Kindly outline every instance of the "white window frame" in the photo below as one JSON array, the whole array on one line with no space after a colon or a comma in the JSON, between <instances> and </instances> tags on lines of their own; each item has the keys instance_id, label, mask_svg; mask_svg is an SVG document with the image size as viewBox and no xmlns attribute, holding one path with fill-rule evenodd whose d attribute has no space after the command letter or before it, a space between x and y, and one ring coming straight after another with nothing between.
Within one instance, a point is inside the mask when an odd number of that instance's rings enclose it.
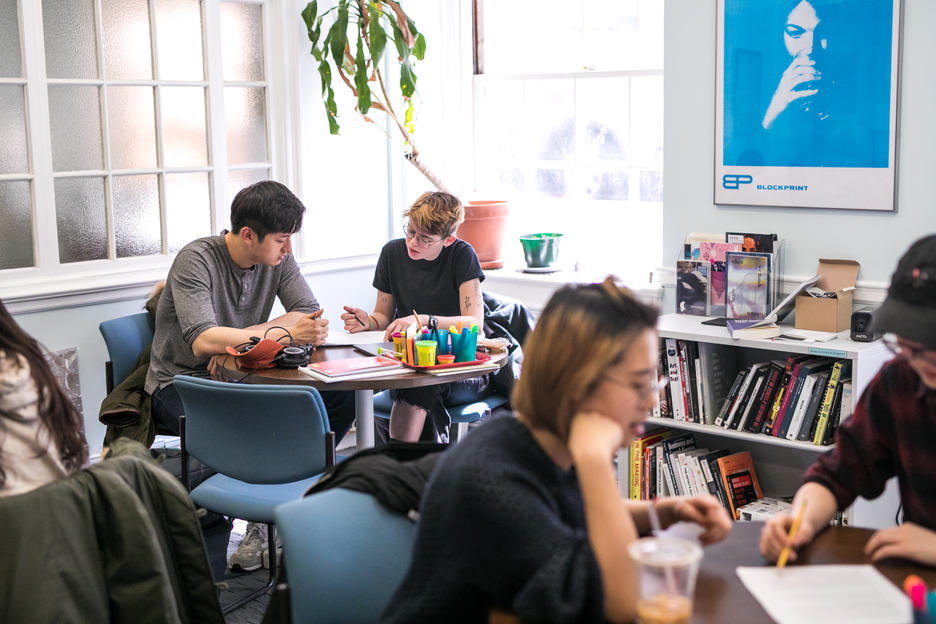
<instances>
[{"instance_id":1,"label":"white window frame","mask_svg":"<svg viewBox=\"0 0 936 624\"><path fill-rule=\"evenodd\" d=\"M27 175L13 174L0 176L0 180L29 180L32 206L35 267L0 270L0 295L6 302L33 301L29 308L38 309L139 297L155 282L165 277L175 254L166 254L164 194L160 195L163 253L158 255L115 259L112 239L113 215L109 194L106 200L108 243L108 259L59 264L53 181L58 176L53 172L49 115L48 85L58 83L103 85L107 82L99 80L47 80L42 25L42 4L40 0L20 0L18 9L25 79L3 79L4 84L24 84L30 169ZM259 164L271 167L271 177L295 189L297 182L294 178L298 160L297 147L290 139L297 115L289 94L296 67L294 60L297 23L300 19L289 3L272 0L235 0L241 4L262 5L265 81L254 83L225 82L222 75L220 21L221 0L202 0L203 43L206 78L202 83L206 88L208 144L208 165L193 170L208 172L211 203L211 231L215 233L229 218L227 175L228 169L253 168ZM228 166L224 125L224 84L232 86L264 86L266 90L266 112L269 162ZM102 37L100 3L95 2L96 37ZM169 81L152 80L131 83L148 86L173 83ZM102 139L107 144L106 115L102 115ZM105 169L81 174L109 176L112 172ZM188 170L163 167L146 173ZM151 27L156 28L152 5L150 11ZM158 42L154 36L152 43L155 55Z\"/></svg>"}]
</instances>

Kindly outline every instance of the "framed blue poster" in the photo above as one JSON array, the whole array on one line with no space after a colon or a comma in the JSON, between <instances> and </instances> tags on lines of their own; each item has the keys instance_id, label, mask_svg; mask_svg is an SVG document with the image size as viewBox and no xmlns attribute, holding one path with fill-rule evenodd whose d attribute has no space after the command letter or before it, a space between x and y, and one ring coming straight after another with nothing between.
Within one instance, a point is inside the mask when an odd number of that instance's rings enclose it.
<instances>
[{"instance_id":1,"label":"framed blue poster","mask_svg":"<svg viewBox=\"0 0 936 624\"><path fill-rule=\"evenodd\" d=\"M715 204L807 207L895 211L901 0L718 0L716 114Z\"/></svg>"}]
</instances>

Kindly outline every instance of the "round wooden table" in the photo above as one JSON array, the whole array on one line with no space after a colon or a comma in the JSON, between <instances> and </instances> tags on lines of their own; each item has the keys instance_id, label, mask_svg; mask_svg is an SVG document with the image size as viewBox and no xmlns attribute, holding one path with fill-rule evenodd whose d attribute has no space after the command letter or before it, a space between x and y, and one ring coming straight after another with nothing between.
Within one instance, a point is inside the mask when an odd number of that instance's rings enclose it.
<instances>
[{"instance_id":1,"label":"round wooden table","mask_svg":"<svg viewBox=\"0 0 936 624\"><path fill-rule=\"evenodd\" d=\"M339 381L328 383L295 369L276 368L253 370L242 369L237 358L228 356L216 356L225 380L247 383L297 385L306 385L314 387L318 390L355 391L355 414L357 426L357 449L369 448L374 445L373 395L376 390L411 388L442 384L474 378L486 374L491 370L471 370L439 376L415 371ZM350 346L333 346L316 349L309 361L314 362L369 356ZM507 353L492 354L491 362L503 367L508 361Z\"/></svg>"}]
</instances>

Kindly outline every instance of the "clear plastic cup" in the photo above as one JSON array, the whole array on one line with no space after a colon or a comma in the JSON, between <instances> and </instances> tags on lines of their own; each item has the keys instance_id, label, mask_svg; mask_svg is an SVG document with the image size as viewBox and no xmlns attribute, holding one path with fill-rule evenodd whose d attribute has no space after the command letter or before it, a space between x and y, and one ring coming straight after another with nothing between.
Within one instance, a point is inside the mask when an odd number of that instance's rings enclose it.
<instances>
[{"instance_id":1,"label":"clear plastic cup","mask_svg":"<svg viewBox=\"0 0 936 624\"><path fill-rule=\"evenodd\" d=\"M630 547L630 554L638 566L639 590L637 606L638 620L641 624L688 624L691 618L693 597L699 566L702 556L702 548L696 542L672 537L648 537L637 540Z\"/></svg>"}]
</instances>

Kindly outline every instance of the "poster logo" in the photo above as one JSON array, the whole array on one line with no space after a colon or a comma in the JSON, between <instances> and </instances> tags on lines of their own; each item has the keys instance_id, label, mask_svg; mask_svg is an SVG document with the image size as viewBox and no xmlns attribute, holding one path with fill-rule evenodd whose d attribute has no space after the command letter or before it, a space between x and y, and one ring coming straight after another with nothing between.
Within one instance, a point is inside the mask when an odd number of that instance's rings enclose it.
<instances>
[{"instance_id":1,"label":"poster logo","mask_svg":"<svg viewBox=\"0 0 936 624\"><path fill-rule=\"evenodd\" d=\"M730 174L723 176L722 183L723 188L731 190L739 189L742 184L751 184L754 178L750 175L734 175Z\"/></svg>"}]
</instances>

